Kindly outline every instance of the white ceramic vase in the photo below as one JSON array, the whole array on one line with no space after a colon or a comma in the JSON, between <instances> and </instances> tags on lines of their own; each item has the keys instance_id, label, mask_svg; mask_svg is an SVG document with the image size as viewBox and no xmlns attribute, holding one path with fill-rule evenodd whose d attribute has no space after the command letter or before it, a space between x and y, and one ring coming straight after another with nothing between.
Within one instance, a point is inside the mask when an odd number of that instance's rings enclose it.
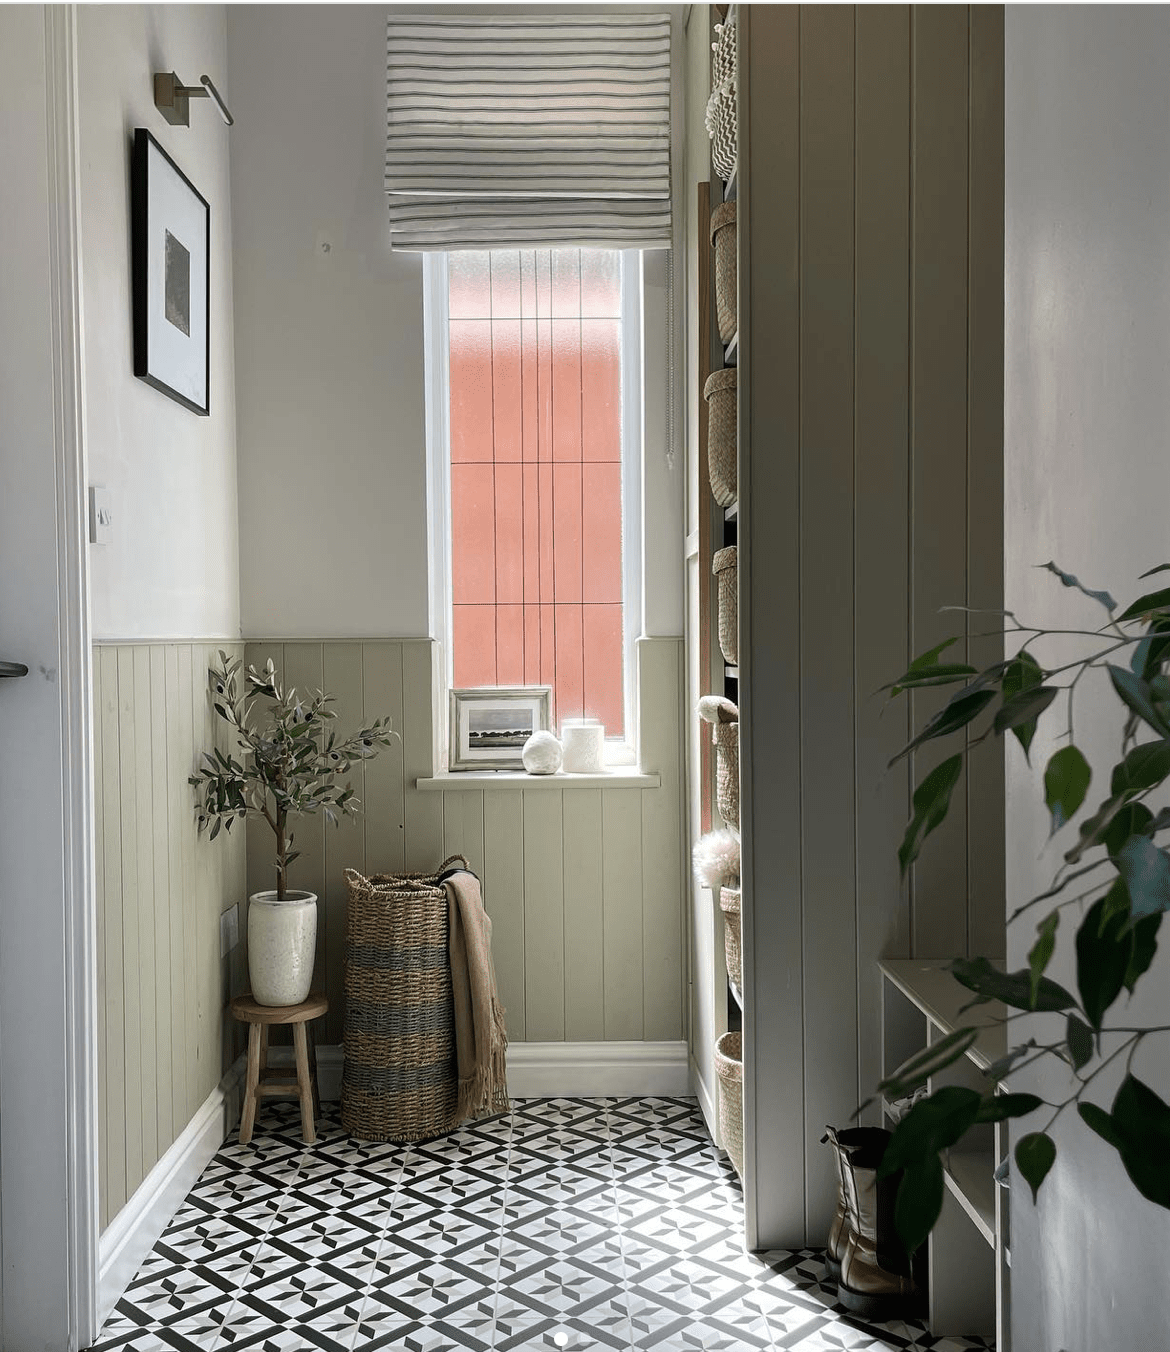
<instances>
[{"instance_id":1,"label":"white ceramic vase","mask_svg":"<svg viewBox=\"0 0 1170 1352\"><path fill-rule=\"evenodd\" d=\"M275 891L258 892L250 897L248 920L248 964L253 998L262 1006L290 1006L302 1003L309 995L314 969L317 923L317 896L311 892L288 890L283 900L278 899Z\"/></svg>"}]
</instances>

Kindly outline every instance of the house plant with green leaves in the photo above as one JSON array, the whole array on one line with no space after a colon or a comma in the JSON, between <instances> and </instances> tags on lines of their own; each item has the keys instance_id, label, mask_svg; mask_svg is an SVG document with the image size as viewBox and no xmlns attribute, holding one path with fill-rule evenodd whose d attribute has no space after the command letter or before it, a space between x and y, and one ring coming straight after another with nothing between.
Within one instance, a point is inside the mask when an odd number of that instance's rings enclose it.
<instances>
[{"instance_id":1,"label":"house plant with green leaves","mask_svg":"<svg viewBox=\"0 0 1170 1352\"><path fill-rule=\"evenodd\" d=\"M378 718L349 737L339 738L334 728L333 698L319 691L309 695L281 685L271 658L261 673L220 651L219 664L209 669L210 696L215 713L231 728L236 745L226 752L217 748L204 753L198 770L188 781L198 789L198 828L212 838L250 815L264 820L274 836L275 888L249 897L248 928L249 971L254 999L265 1005L296 1005L305 999L311 985L316 936L316 894L288 887L290 867L299 856L293 830L295 819L320 813L333 824L358 812L360 804L347 777L355 763L371 758L398 737L389 718Z\"/></svg>"},{"instance_id":2,"label":"house plant with green leaves","mask_svg":"<svg viewBox=\"0 0 1170 1352\"><path fill-rule=\"evenodd\" d=\"M1027 967L1007 974L985 957L957 959L950 971L971 992L970 1011L997 1000L1007 1007L1008 1052L985 1072L986 1090L947 1084L916 1100L894 1128L878 1176L901 1173L895 1208L895 1227L909 1252L921 1245L942 1211L944 1155L978 1124L1024 1118L1013 1161L1034 1197L1058 1158L1052 1127L1063 1114L1073 1112L1117 1153L1136 1190L1159 1206L1170 1208L1170 1105L1134 1071L1134 1056L1145 1041L1170 1033L1166 1026L1135 1026L1113 1016L1125 991L1132 996L1154 961L1162 916L1170 907L1170 858L1159 840L1170 828L1170 807L1159 804L1170 776L1170 587L1147 591L1122 610L1108 592L1088 588L1051 562L1047 570L1103 607L1108 618L1096 629L1050 629L1022 623L1012 611L1002 611L1004 637L1020 641L1016 653L981 670L947 658L955 637L920 655L888 689L891 698L913 690L959 686L892 762L935 739L956 738L960 746L926 775L913 793L912 813L898 853L904 876L930 835L946 818L967 751L987 738L1012 734L1028 757L1040 719L1064 715L1058 746L1044 765L1043 790L1052 839L1060 833L1061 859L1049 886L1012 908L1008 922L1027 916L1037 922ZM1085 679L1102 681L1116 698L1123 725L1119 753L1102 786L1077 740L1076 695ZM940 1072L966 1054L988 1021L985 1011L908 1061L878 1087L889 1101L920 1094ZM1011 1088L1012 1076L1049 1057L1064 1065L1069 1091L1054 1102ZM1046 974L1058 945L1074 926L1075 992ZM1035 1014L1047 1014L1055 1036L1012 1042L1012 1024ZM1108 1108L1095 1100L1101 1073L1119 1065L1123 1076ZM1081 656L1045 665L1050 647L1083 644ZM1142 576L1170 571L1166 563Z\"/></svg>"}]
</instances>

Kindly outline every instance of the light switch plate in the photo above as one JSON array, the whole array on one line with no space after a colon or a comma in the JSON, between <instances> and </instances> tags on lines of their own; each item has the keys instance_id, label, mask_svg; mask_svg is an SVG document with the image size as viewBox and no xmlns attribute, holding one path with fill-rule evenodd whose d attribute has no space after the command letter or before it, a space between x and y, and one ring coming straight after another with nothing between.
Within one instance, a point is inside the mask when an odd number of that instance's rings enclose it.
<instances>
[{"instance_id":1,"label":"light switch plate","mask_svg":"<svg viewBox=\"0 0 1170 1352\"><path fill-rule=\"evenodd\" d=\"M112 496L110 489L92 484L89 489L89 542L96 545L104 545L112 542L113 532Z\"/></svg>"},{"instance_id":2,"label":"light switch plate","mask_svg":"<svg viewBox=\"0 0 1170 1352\"><path fill-rule=\"evenodd\" d=\"M221 913L220 923L221 959L226 957L239 943L239 915L238 906L234 906Z\"/></svg>"}]
</instances>

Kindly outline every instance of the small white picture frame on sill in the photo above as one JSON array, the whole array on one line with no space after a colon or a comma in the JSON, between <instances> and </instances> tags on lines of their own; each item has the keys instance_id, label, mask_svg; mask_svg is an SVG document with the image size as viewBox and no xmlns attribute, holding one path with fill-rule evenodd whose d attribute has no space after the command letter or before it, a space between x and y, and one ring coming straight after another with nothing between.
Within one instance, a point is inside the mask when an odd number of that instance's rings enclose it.
<instances>
[{"instance_id":1,"label":"small white picture frame on sill","mask_svg":"<svg viewBox=\"0 0 1170 1352\"><path fill-rule=\"evenodd\" d=\"M522 751L524 744L535 731L550 730L551 710L551 686L511 686L454 689L450 692L449 771L523 770Z\"/></svg>"}]
</instances>

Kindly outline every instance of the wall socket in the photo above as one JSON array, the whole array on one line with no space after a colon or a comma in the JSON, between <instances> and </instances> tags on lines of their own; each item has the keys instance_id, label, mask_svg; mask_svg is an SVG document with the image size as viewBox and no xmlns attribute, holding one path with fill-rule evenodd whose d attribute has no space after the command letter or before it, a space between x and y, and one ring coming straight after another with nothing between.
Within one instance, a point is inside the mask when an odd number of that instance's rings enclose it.
<instances>
[{"instance_id":1,"label":"wall socket","mask_svg":"<svg viewBox=\"0 0 1170 1352\"><path fill-rule=\"evenodd\" d=\"M220 922L221 959L226 957L239 944L239 910L238 904L221 913Z\"/></svg>"}]
</instances>

